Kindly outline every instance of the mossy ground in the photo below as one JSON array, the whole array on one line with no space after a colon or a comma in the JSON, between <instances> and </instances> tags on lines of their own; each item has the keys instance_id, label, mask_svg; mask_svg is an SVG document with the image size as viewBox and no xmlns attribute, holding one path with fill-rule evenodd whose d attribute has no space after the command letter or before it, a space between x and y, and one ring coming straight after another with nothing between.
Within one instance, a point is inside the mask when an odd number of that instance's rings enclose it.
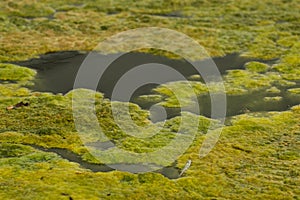
<instances>
[{"instance_id":1,"label":"mossy ground","mask_svg":"<svg viewBox=\"0 0 300 200\"><path fill-rule=\"evenodd\" d=\"M173 0L164 2L147 0L142 2L130 1L115 1L101 0L91 1L75 0L58 2L50 0L36 1L24 0L17 2L5 0L0 3L0 27L1 34L0 61L22 60L48 52L63 50L92 50L102 40L116 33L134 28L158 26L180 31L190 36L206 48L212 56L220 56L235 52L243 52L244 56L262 58L278 58L287 52L299 39L299 29L298 25L299 13L299 1L273 1L269 0L261 2L245 0L229 1L220 3L216 1L199 1L191 0L181 1Z\"/></svg>"},{"instance_id":2,"label":"mossy ground","mask_svg":"<svg viewBox=\"0 0 300 200\"><path fill-rule=\"evenodd\" d=\"M178 199L209 199L213 198L236 199L261 199L265 198L272 199L294 199L300 195L298 190L299 180L299 151L299 127L300 107L296 106L289 111L279 113L251 114L238 116L232 119L231 125L224 127L220 140L208 156L200 160L198 156L199 148L205 136L199 135L189 149L178 160L178 166L183 167L187 159L191 159L193 163L191 167L186 173L184 177L176 180L170 180L157 173L133 174L124 172L94 173L81 168L76 164L67 161L52 153L40 152L25 144L33 141L36 145L61 146L68 149L68 142L72 141L66 132L64 140L61 135L62 130L57 130L51 134L48 129L43 132L24 133L32 131L22 128L17 132L5 131L1 133L1 163L1 194L4 199L16 198L25 199L38 199L52 197L63 199L70 196L74 199L124 198L137 199L143 198L152 199L163 199L167 198ZM177 125L174 119L166 124L175 130ZM76 147L76 140L71 143ZM51 110L58 110L54 106Z\"/></svg>"},{"instance_id":3,"label":"mossy ground","mask_svg":"<svg viewBox=\"0 0 300 200\"><path fill-rule=\"evenodd\" d=\"M92 50L98 42L118 32L134 28L155 26L173 29L187 34L204 46L212 56L220 56L235 52L242 52L243 56L266 59L280 58L277 64L270 66L260 63L249 63L244 70L230 70L224 77L226 90L229 95L243 95L251 91L265 90L276 95L285 87L291 95L299 95L299 88L294 88L300 78L299 1L229 1L220 3L219 1L139 1L84 1L80 0L62 1L45 0L41 1L24 0L16 2L5 0L0 2L0 109L0 199L170 199L299 199L300 133L300 107L296 106L285 112L251 113L237 116L229 120L216 146L206 157L199 159L199 149L204 139L209 119L190 114L191 121L199 120L200 125L194 141L185 153L178 158L177 166L182 168L188 159L192 159L192 165L182 178L171 180L157 173L132 174L124 172L94 173L62 158L56 154L40 151L29 146L33 144L45 147L57 147L69 149L91 162L100 162L93 158L82 144L74 125L71 100L74 93L70 93L64 96L30 91L27 86L31 84L36 72L26 68L5 63L11 61L23 60L48 52L67 50ZM112 118L109 100L103 98L103 94L97 93L95 105L98 119L109 137L119 147L132 152L140 152L151 151L167 144L171 141L178 130L179 117L167 120L165 124L153 124L148 119L149 113L132 103L130 114L134 121L141 125L163 126L162 131L153 137L143 140L128 136L117 127ZM155 89L161 95L151 96L151 102L161 101L162 96L166 105L173 106L180 106L172 91L161 86ZM190 95L185 89L185 82L168 83L167 85L174 88L185 106L191 102ZM207 87L199 81L192 81L192 89L198 94L207 93ZM22 101L31 105L9 110L5 108Z\"/></svg>"}]
</instances>

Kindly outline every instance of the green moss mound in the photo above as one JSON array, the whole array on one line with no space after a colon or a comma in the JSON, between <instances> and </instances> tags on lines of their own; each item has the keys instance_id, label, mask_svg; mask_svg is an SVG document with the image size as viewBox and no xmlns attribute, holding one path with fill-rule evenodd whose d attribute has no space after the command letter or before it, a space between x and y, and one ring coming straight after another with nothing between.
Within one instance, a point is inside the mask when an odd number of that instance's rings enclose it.
<instances>
[{"instance_id":1,"label":"green moss mound","mask_svg":"<svg viewBox=\"0 0 300 200\"><path fill-rule=\"evenodd\" d=\"M246 63L245 66L246 69L252 72L263 73L261 72L266 72L268 70L269 66L266 64L265 64L258 62L248 62L250 63Z\"/></svg>"},{"instance_id":2,"label":"green moss mound","mask_svg":"<svg viewBox=\"0 0 300 200\"><path fill-rule=\"evenodd\" d=\"M33 79L36 74L36 71L33 70L25 67L17 66L18 65L0 63L0 80L5 81L28 81Z\"/></svg>"}]
</instances>

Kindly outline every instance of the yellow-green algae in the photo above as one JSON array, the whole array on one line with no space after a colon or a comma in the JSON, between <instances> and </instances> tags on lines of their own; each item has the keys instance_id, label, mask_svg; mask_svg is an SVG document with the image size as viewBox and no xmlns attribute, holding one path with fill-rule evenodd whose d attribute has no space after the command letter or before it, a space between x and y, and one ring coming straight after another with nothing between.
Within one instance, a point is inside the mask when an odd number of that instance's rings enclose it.
<instances>
[{"instance_id":1,"label":"yellow-green algae","mask_svg":"<svg viewBox=\"0 0 300 200\"><path fill-rule=\"evenodd\" d=\"M265 58L277 58L288 52L290 47L299 41L299 29L298 25L299 13L299 1L294 1L266 0L268 1L232 0L221 3L217 1L202 1L188 0L182 1L172 0L164 2L148 0L140 2L132 1L111 1L105 0L85 1L81 0L61 1L46 0L40 1L23 0L16 2L9 0L3 0L0 4L0 27L1 34L0 61L24 60L50 51L69 50L91 50L102 40L118 32L134 28L155 26L168 28L180 31L190 36L206 48L211 55L220 56L235 52L244 52L243 56Z\"/></svg>"},{"instance_id":2,"label":"yellow-green algae","mask_svg":"<svg viewBox=\"0 0 300 200\"><path fill-rule=\"evenodd\" d=\"M156 95L160 95L163 100L160 104L166 107L184 107L194 103L196 99L192 97L206 95L210 92L226 92L226 94L230 96L250 94L254 92L258 92L265 91L269 93L280 93L281 90L277 88L288 88L297 84L295 81L300 81L300 64L300 60L296 55L292 54L291 60L282 59L280 64L275 64L271 67L266 64L259 62L249 62L245 64L244 69L227 70L225 75L223 75L223 83L225 87L225 91L220 90L217 83L212 82L206 84L199 81L176 81L160 85L152 90ZM287 54L288 57L291 54Z\"/></svg>"},{"instance_id":3,"label":"yellow-green algae","mask_svg":"<svg viewBox=\"0 0 300 200\"><path fill-rule=\"evenodd\" d=\"M258 62L249 62L245 64L245 67L248 71L261 73L264 72L266 72L268 70L269 66L266 64Z\"/></svg>"},{"instance_id":4,"label":"yellow-green algae","mask_svg":"<svg viewBox=\"0 0 300 200\"><path fill-rule=\"evenodd\" d=\"M34 70L28 68L15 65L11 64L6 64L0 63L0 80L5 81L25 81L32 80L34 77L36 73Z\"/></svg>"},{"instance_id":5,"label":"yellow-green algae","mask_svg":"<svg viewBox=\"0 0 300 200\"><path fill-rule=\"evenodd\" d=\"M46 147L57 147L66 148L96 163L83 146L74 128L71 110L70 96L55 95L46 93L32 92L24 87L32 79L21 80L23 76L18 76L19 72L27 74L21 67L15 75L8 69L3 76L5 80L1 80L0 91L0 114L1 118L0 133L0 199L94 199L253 199L299 199L299 151L299 133L300 106L295 106L289 111L279 113L249 114L238 116L230 122L233 124L225 127L218 143L208 156L200 160L198 156L199 149L205 136L198 134L192 146L178 160L177 166L182 168L188 159L192 159L192 165L183 178L176 180L170 180L157 173L133 174L123 172L93 173L61 158L53 153L41 152L25 144L35 144ZM287 87L294 86L300 77L299 40L299 14L300 5L299 1L238 1L240 0L223 2L215 1L174 0L168 1L110 1L106 0L86 1L81 0L59 1L48 0L38 1L24 0L16 2L9 0L2 0L0 4L0 62L23 60L48 52L66 50L92 50L98 42L118 32L140 27L155 26L169 28L185 33L193 38L206 48L211 55L220 56L235 52L243 52L243 56L267 59L280 58L280 61L266 70L257 71L256 67L229 72L224 76L226 89L229 94L240 95L256 89L270 90L274 87L285 85ZM121 147L133 151L139 151L148 145L138 143L115 128L109 138L117 140L125 137L126 143L116 143ZM110 102L98 95L96 106L100 119L110 125L108 129L116 127L111 123ZM142 123L151 123L146 119L147 113L132 104L132 113L136 121ZM171 135L176 130L178 117L166 122L165 130ZM30 106L7 111L6 107L21 101L30 102ZM195 81L193 88L196 92L207 92L207 86ZM171 105L178 103L167 90L162 90L163 95L172 100ZM190 102L190 96L182 92L186 105ZM201 126L205 128L209 120L200 118ZM29 77L35 75L29 71ZM288 91L294 93L296 89Z\"/></svg>"},{"instance_id":6,"label":"yellow-green algae","mask_svg":"<svg viewBox=\"0 0 300 200\"><path fill-rule=\"evenodd\" d=\"M290 111L269 113L262 116L258 114L250 114L238 116L231 120L232 125L225 127L219 141L211 153L201 160L198 155L199 149L205 136L199 136L186 153L181 156L178 161L178 166L183 167L187 159L192 159L193 163L191 167L186 173L185 177L172 181L157 173L133 174L123 172L95 173L79 168L77 164L67 162L55 154L40 152L30 147L19 144L24 142L12 140L8 143L1 138L1 187L0 194L3 198L42 199L50 196L63 199L70 196L74 199L124 198L137 199L143 198L152 199L178 199L182 198L189 199L209 199L213 198L234 199L260 199L264 198L273 199L295 199L299 194L298 186L299 182L299 159L300 155L299 142L299 128L300 106L295 106Z\"/></svg>"},{"instance_id":7,"label":"yellow-green algae","mask_svg":"<svg viewBox=\"0 0 300 200\"><path fill-rule=\"evenodd\" d=\"M179 130L180 117L176 117L166 121L162 132L144 141L129 136L117 127L112 118L110 104L120 102L111 102L100 93L79 89L64 95L55 95L48 93L31 92L24 97L7 97L1 99L0 114L1 118L0 131L1 154L0 158L1 184L0 194L2 199L41 199L51 197L59 199L71 198L76 199L97 199L101 198L124 199L138 199L142 198L151 199L223 199L264 199L295 199L300 195L298 190L300 165L299 132L300 105L293 107L290 111L282 112L258 113L246 114L234 117L224 129L219 141L212 151L204 159L199 159L199 149L204 139L210 120L206 118L190 114L191 122L198 119L200 123L198 129L199 133L190 147L178 160L177 167L182 168L188 159L192 159L192 166L181 179L171 180L156 173L134 174L122 172L95 173L82 168L77 164L69 162L56 154L39 151L27 145L33 144L45 147L58 147L68 149L80 155L85 159L91 162L100 162L92 157L82 144L74 126L72 112L72 98L82 98L82 93L87 99L95 98L95 107L98 118L109 139L116 142L117 146L126 150L136 152L144 152L166 145ZM151 123L147 117L149 113L140 109L136 104L130 104L130 113L134 121L143 125ZM9 110L5 107L21 101L30 102L30 106ZM181 129L187 131L193 127L187 126ZM156 126L163 126L159 122Z\"/></svg>"},{"instance_id":8,"label":"yellow-green algae","mask_svg":"<svg viewBox=\"0 0 300 200\"><path fill-rule=\"evenodd\" d=\"M68 162L56 154L39 151L26 145L31 144L47 147L57 147L69 149L91 162L100 162L90 155L82 144L73 124L72 109L72 98L82 98L81 94L85 94L84 98L95 98L95 107L100 124L104 124L103 128L107 130L108 137L120 147L130 151L143 152L166 145L178 129L180 122L180 116L166 121L162 133L157 135L151 140L142 141L128 136L116 127L111 117L110 101L104 98L102 93L88 92L84 90L76 90L64 95L55 95L48 93L31 92L24 97L7 97L1 99L0 113L1 119L0 130L1 154L0 158L1 184L0 194L2 199L41 199L51 197L59 199L69 198L78 199L97 199L102 198L125 199L138 199L142 198L153 199L209 199L213 198L234 199L251 199L255 198L282 199L294 199L300 195L297 189L299 173L299 128L300 106L293 107L290 111L265 113L263 116L258 113L241 115L231 119L231 125L224 127L220 140L212 151L207 157L200 159L198 153L205 136L200 133L205 133L209 124L209 119L191 114L191 120L199 119L199 133L190 147L178 160L177 167L182 168L188 159L192 159L192 165L183 178L176 180L171 180L156 173L134 174L123 172L93 173L88 170L80 168L78 164ZM131 117L141 125L151 123L147 118L148 114L137 106L131 103ZM30 102L30 106L18 108L13 110L6 110L5 107L21 101ZM191 128L186 126L187 131Z\"/></svg>"},{"instance_id":9,"label":"yellow-green algae","mask_svg":"<svg viewBox=\"0 0 300 200\"><path fill-rule=\"evenodd\" d=\"M288 89L288 92L292 94L300 94L300 88L290 88L292 89Z\"/></svg>"},{"instance_id":10,"label":"yellow-green algae","mask_svg":"<svg viewBox=\"0 0 300 200\"><path fill-rule=\"evenodd\" d=\"M281 91L281 90L274 86L275 87L272 87L266 90L266 92L276 94L276 93L280 93Z\"/></svg>"},{"instance_id":11,"label":"yellow-green algae","mask_svg":"<svg viewBox=\"0 0 300 200\"><path fill-rule=\"evenodd\" d=\"M19 66L17 65L2 63L0 63L0 99L4 99L8 97L20 97L29 95L30 91L30 90L25 87L31 85L34 78L37 72L33 70L28 68Z\"/></svg>"},{"instance_id":12,"label":"yellow-green algae","mask_svg":"<svg viewBox=\"0 0 300 200\"><path fill-rule=\"evenodd\" d=\"M85 94L84 98L91 98L96 96L95 107L99 123L103 131L108 138L115 143L118 148L122 148L126 150L138 153L145 152L151 152L159 148L167 145L177 134L191 134L192 126L188 124L181 126L179 133L178 127L175 128L180 121L180 117L175 118L167 121L165 125L162 123L153 124L148 118L149 112L140 109L136 104L130 104L130 115L133 121L139 126L137 131L135 127L127 126L127 131L132 132L141 131L139 132L148 137L140 139L129 135L120 128L127 125L126 117L117 124L115 121L110 108L111 104L119 106L118 113L121 117L128 114L122 110L121 106L126 104L118 102L111 102L103 97L102 93L96 93L90 92L91 96L86 95L86 90L78 90L71 92L64 96L44 93L34 93L24 98L13 98L10 102L6 99L2 101L0 113L3 118L0 123L1 141L10 142L19 142L23 144L33 144L45 147L54 147L65 148L83 156L84 159L94 162L99 162L90 155L80 139L73 121L72 104L72 98L83 98L78 94ZM198 134L206 133L210 120L204 117L200 117L193 114L182 114L188 116L190 122L199 121ZM21 101L30 102L30 106L7 111L5 107ZM101 141L98 132L87 137L84 142L96 142ZM88 120L82 115L81 121ZM160 131L155 133L159 127ZM145 128L145 124L150 127Z\"/></svg>"},{"instance_id":13,"label":"yellow-green algae","mask_svg":"<svg viewBox=\"0 0 300 200\"><path fill-rule=\"evenodd\" d=\"M282 99L282 97L280 96L275 96L273 97L264 97L264 101L268 102L275 101L281 101Z\"/></svg>"}]
</instances>

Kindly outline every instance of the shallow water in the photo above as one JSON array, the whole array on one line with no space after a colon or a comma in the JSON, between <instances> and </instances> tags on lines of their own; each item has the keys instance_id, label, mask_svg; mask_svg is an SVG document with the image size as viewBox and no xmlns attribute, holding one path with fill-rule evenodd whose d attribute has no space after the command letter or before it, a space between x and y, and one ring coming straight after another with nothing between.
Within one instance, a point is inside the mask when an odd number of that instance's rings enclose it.
<instances>
[{"instance_id":1,"label":"shallow water","mask_svg":"<svg viewBox=\"0 0 300 200\"><path fill-rule=\"evenodd\" d=\"M66 93L72 89L76 75L82 63L88 54L74 51L50 53L41 56L37 59L33 59L15 63L20 65L35 69L38 71L37 78L35 84L32 88L33 90L57 93ZM156 63L168 66L178 71L186 78L197 73L193 66L188 62L184 60L176 60L150 54L142 53L128 53L123 55L111 64L104 73L100 80L98 87L98 90L104 93L106 97L110 98L113 88L122 75L137 66L150 63L156 66ZM213 59L221 74L224 74L227 69L242 69L245 63L251 61L261 61L259 60L240 57L239 54L231 54L224 57L218 57ZM133 95L149 94L149 92L153 87L153 85L148 85L141 88ZM103 55L99 54L99 58L103 59L103 63L114 55ZM194 62L204 67L209 61L207 60ZM173 80L166 80L166 82L181 80L179 79L175 79ZM105 67L100 64L102 63L97 63L99 67ZM273 62L273 60L267 62Z\"/></svg>"},{"instance_id":2,"label":"shallow water","mask_svg":"<svg viewBox=\"0 0 300 200\"><path fill-rule=\"evenodd\" d=\"M67 161L79 163L81 167L88 169L89 169L94 172L107 172L115 170L114 168L118 168L127 169L127 171L150 171L147 166L140 164L134 164L136 165L120 163L122 164L113 164L109 166L108 166L104 164L96 164L85 161L78 155L66 149L58 148L45 148L40 146L34 145L29 145L32 146L32 147L42 151L55 153L59 155L63 158L69 160ZM179 175L180 171L174 164L173 166L163 167L155 172L159 173L170 179L174 179L179 178Z\"/></svg>"},{"instance_id":3,"label":"shallow water","mask_svg":"<svg viewBox=\"0 0 300 200\"><path fill-rule=\"evenodd\" d=\"M59 93L66 93L73 89L73 86L76 75L82 63L88 54L75 51L68 51L64 52L49 53L39 57L41 58L15 63L20 65L29 67L37 70L38 73L34 83L31 89L37 91ZM190 63L185 60L179 60L169 59L165 57L143 53L128 53L123 55L112 63L106 70L101 78L97 88L97 90L103 92L106 97L111 98L114 87L117 82L122 76L124 74L135 67L144 64L153 63L152 65L162 64L170 67L176 70L187 79L192 75L197 74L196 70ZM264 105L262 101L256 106L248 106L249 101L257 98L259 94L251 94L247 96L236 96L228 97L228 109L227 116L230 116L238 114L244 109L250 109L254 111L269 110L286 110L291 104L290 102L286 101L269 105L271 104ZM237 54L226 55L228 56L212 58L222 75L229 69L243 69L244 64L250 61L259 61L271 64L277 61L275 60L264 61L257 59L252 59L241 57ZM131 100L135 103L137 103L134 99L139 96L145 94L151 94L151 90L158 85L154 84L147 84L137 89L132 95ZM210 113L209 107L210 103L209 97L201 96L199 99L201 103L201 114L209 117ZM177 116L181 109L167 109L168 118ZM138 103L143 109L149 109L152 105L146 102L144 103ZM207 65L210 60L205 60L201 61L195 61L198 65L203 66ZM99 56L104 62L114 55L103 55L99 54ZM181 80L174 77L171 79L166 79L166 82ZM102 63L97 63L97 67L105 67L100 64ZM187 108L188 111L193 111L193 108ZM116 100L125 101L124 99L114 99Z\"/></svg>"},{"instance_id":4,"label":"shallow water","mask_svg":"<svg viewBox=\"0 0 300 200\"><path fill-rule=\"evenodd\" d=\"M37 91L59 93L66 93L73 89L74 82L77 73L82 63L88 54L75 51L66 51L64 52L50 53L43 55L39 58L15 63L20 65L29 67L37 70L38 74L31 89ZM127 72L137 66L150 63L153 65L162 64L170 67L176 70L187 79L192 75L197 74L196 70L190 63L183 59L179 60L169 59L165 57L143 53L128 53L123 55L113 62L106 70L100 80L98 85L97 90L103 92L106 97L111 98L113 89L118 80ZM288 94L285 88L281 88L281 93L275 95L266 93L265 91L254 92L246 95L235 95L227 96L227 116L232 116L249 111L253 112L264 111L281 111L286 110L292 106L300 103L299 97ZM246 62L253 61L259 61L265 63L272 64L276 62L276 59L266 61L257 59L253 59L241 57L237 54L232 54L222 57L212 58L219 70L221 74L225 74L226 70L235 69L243 69ZM131 101L138 104L144 109L148 109L153 105L146 102L139 102L135 101L136 97L145 94L152 94L151 90L158 85L155 84L147 84L137 89L131 97ZM200 113L205 116L210 117L210 96L198 96L200 104ZM174 108L166 108L167 118L171 118L180 114L180 109ZM264 101L263 97L281 96L283 100L277 101ZM106 55L96 54L104 62L115 55ZM195 61L200 66L206 66L210 60ZM166 78L166 82L175 81L180 81L174 77L170 79ZM191 107L182 109L193 112L194 108ZM101 63L97 63L97 67L105 67ZM113 100L128 101L124 99L115 99ZM300 87L299 81L295 87Z\"/></svg>"}]
</instances>

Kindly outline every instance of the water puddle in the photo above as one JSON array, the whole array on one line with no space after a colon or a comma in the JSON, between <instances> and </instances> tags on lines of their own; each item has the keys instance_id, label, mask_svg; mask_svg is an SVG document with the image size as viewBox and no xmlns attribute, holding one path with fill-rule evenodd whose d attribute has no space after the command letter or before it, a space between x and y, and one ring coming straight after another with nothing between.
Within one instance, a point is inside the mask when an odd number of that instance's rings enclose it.
<instances>
[{"instance_id":1,"label":"water puddle","mask_svg":"<svg viewBox=\"0 0 300 200\"><path fill-rule=\"evenodd\" d=\"M88 54L75 51L66 51L62 52L50 53L43 55L38 58L16 63L20 65L29 67L37 70L38 74L34 85L31 89L35 91L62 93L64 94L72 90L74 81L78 70ZM187 79L192 75L197 74L197 72L191 64L183 59L179 60L170 59L165 57L149 54L132 52L123 55L113 62L104 73L99 82L97 90L104 93L105 97L110 98L116 83L125 73L137 66L144 64L153 63L153 65L162 64L170 67L176 70ZM264 111L281 111L286 110L292 106L300 103L299 99L288 94L286 90L282 89L280 94L275 95L283 98L279 101L265 101L266 92L264 91L250 93L245 95L227 96L227 116L232 116L249 111L253 112ZM243 69L245 63L252 61L258 61L269 64L276 63L276 59L267 61L240 57L239 54L231 54L227 56L212 58L222 75L228 70L237 69ZM144 109L150 108L153 105L146 102L136 102L135 100L138 96L152 93L152 89L158 85L152 84L147 84L137 89L131 97L131 101L138 104ZM210 118L210 100L209 96L199 96L201 114ZM166 108L167 118L171 118L180 115L180 109L176 108ZM205 66L210 62L207 60L194 62L201 66ZM111 58L113 55L98 55L104 61ZM193 112L194 108L184 108L184 110ZM176 81L181 81L177 79L167 80L165 82ZM101 63L97 63L97 67L105 67ZM117 99L121 101L126 101L123 99Z\"/></svg>"},{"instance_id":2,"label":"water puddle","mask_svg":"<svg viewBox=\"0 0 300 200\"><path fill-rule=\"evenodd\" d=\"M81 156L74 153L73 152L66 149L60 148L45 148L40 146L34 145L29 145L36 149L47 152L51 152L55 153L59 155L63 158L71 162L75 162L79 164L82 168L89 169L94 172L107 172L115 170L114 168L118 168L127 169L127 171L148 171L149 167L142 164L123 164L125 163L111 165L112 167L108 166L104 164L96 164L85 161L81 158ZM179 178L180 169L176 168L174 163L174 165L173 166L163 167L159 170L155 171L170 179L174 179Z\"/></svg>"},{"instance_id":3,"label":"water puddle","mask_svg":"<svg viewBox=\"0 0 300 200\"><path fill-rule=\"evenodd\" d=\"M40 56L40 58L14 63L24 66L35 69L38 71L34 86L30 89L37 91L59 93L66 93L72 90L75 78L79 68L87 55L86 53L82 53L75 51L62 52L50 53ZM98 86L98 90L104 93L106 97L110 98L115 85L122 75L137 66L150 63L156 64L162 64L170 67L176 70L186 78L197 73L193 66L188 62L184 60L179 60L169 59L165 57L150 54L131 52L123 55L112 63L106 70L101 78ZM221 74L223 74L229 69L242 69L245 63L251 61L262 61L257 59L252 59L240 57L239 54L231 54L226 56L213 58L213 60L217 66ZM133 98L143 94L149 94L152 88L157 85L146 85L146 86L139 88L134 94ZM99 54L99 58L103 59L103 64L106 60L110 59L112 55L103 55ZM202 66L208 65L209 61L207 60L194 62ZM178 81L181 79L175 79L171 80L166 80L166 82L174 81ZM106 67L101 65L101 63L97 63L97 67ZM273 62L273 60L267 62Z\"/></svg>"}]
</instances>

